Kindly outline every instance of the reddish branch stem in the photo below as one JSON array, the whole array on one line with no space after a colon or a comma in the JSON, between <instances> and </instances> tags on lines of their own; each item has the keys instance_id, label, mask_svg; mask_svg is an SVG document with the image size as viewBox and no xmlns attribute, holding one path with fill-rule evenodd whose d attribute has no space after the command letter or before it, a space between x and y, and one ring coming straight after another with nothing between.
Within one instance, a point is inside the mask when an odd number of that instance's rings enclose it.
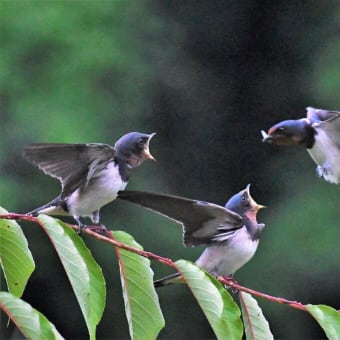
<instances>
[{"instance_id":1,"label":"reddish branch stem","mask_svg":"<svg viewBox=\"0 0 340 340\"><path fill-rule=\"evenodd\" d=\"M111 244L122 249L129 251L144 257L164 263L172 267L176 266L175 265L173 261L167 258L154 254L154 253L142 250L132 247L120 242L115 240L113 235L112 235L111 231L107 230L105 232L105 236L93 231L89 228L85 228L84 232L93 237L103 241Z\"/></svg>"},{"instance_id":2,"label":"reddish branch stem","mask_svg":"<svg viewBox=\"0 0 340 340\"><path fill-rule=\"evenodd\" d=\"M87 227L81 231L95 238L104 242L109 243L115 246L137 254L141 256L161 262L166 264L172 267L176 268L175 263L171 260L167 258L154 254L150 252L138 249L117 241L114 238L111 232L107 229L102 235L96 232L91 230L91 226ZM20 220L24 220L40 224L39 218L29 215L20 214L12 213L6 214L0 214L0 219ZM69 224L67 225L74 229L78 229L78 226Z\"/></svg>"},{"instance_id":3,"label":"reddish branch stem","mask_svg":"<svg viewBox=\"0 0 340 340\"><path fill-rule=\"evenodd\" d=\"M288 300L284 298L275 297L252 289L239 285L234 279L226 277L218 277L219 281L226 285L236 289L240 291L246 292L250 294L270 301L282 304L286 304L296 309L307 311L307 309L305 305L297 301L294 301Z\"/></svg>"},{"instance_id":4,"label":"reddish branch stem","mask_svg":"<svg viewBox=\"0 0 340 340\"><path fill-rule=\"evenodd\" d=\"M111 232L107 229L102 235L96 232L91 230L91 226L90 228L83 229L83 232L97 239L102 241L113 245L113 246L121 248L139 255L165 264L173 268L178 271L176 264L170 259L157 255L151 252L146 251L134 248L123 243L116 241L113 236ZM232 279L224 277L218 277L219 281L227 285L240 291L246 292L252 295L274 302L291 306L293 308L305 311L307 311L306 306L300 302L287 300L287 299L276 297L245 287L240 285ZM7 214L0 214L0 219L5 219L24 220L39 223L38 218L33 216L13 213L9 213ZM74 229L77 229L78 227L74 225L68 225Z\"/></svg>"}]
</instances>

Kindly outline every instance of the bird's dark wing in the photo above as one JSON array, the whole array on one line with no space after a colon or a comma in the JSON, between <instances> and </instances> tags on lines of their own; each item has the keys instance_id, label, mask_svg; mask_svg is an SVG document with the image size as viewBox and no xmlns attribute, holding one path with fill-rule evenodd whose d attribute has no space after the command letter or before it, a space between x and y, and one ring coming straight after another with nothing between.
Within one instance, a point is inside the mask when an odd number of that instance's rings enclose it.
<instances>
[{"instance_id":1,"label":"bird's dark wing","mask_svg":"<svg viewBox=\"0 0 340 340\"><path fill-rule=\"evenodd\" d=\"M178 222L183 225L183 241L186 246L195 246L201 244L209 244L213 242L220 242L225 241L238 229L243 226L242 217L237 214L218 205L206 202L194 200L186 198L169 195L135 191L122 191L118 193L118 198L132 202L141 205L146 208L152 210Z\"/></svg>"},{"instance_id":2,"label":"bird's dark wing","mask_svg":"<svg viewBox=\"0 0 340 340\"><path fill-rule=\"evenodd\" d=\"M24 149L24 157L29 161L40 168L46 174L59 179L62 185L62 198L71 193L81 186L88 184L89 180L105 167L114 157L114 148L109 145L96 143L84 144L53 144L44 143L42 144L33 144L27 145Z\"/></svg>"}]
</instances>

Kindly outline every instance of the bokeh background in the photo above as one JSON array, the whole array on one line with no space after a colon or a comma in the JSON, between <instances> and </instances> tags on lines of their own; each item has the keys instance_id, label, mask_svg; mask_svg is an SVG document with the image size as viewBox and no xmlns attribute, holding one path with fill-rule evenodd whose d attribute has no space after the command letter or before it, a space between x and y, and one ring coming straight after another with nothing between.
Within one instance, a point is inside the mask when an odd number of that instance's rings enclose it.
<instances>
[{"instance_id":1,"label":"bokeh background","mask_svg":"<svg viewBox=\"0 0 340 340\"><path fill-rule=\"evenodd\" d=\"M232 195L251 183L253 197L269 208L259 213L259 221L267 223L256 256L236 274L236 279L244 285L273 295L315 304L327 304L340 309L340 199L340 188L317 178L314 163L303 149L287 149L261 144L260 131L281 120L304 117L306 105L340 110L340 6L338 1L265 1L253 0L231 1L212 0L180 1L2 1L1 6L1 135L0 152L1 174L1 205L11 212L25 212L54 198L60 190L58 181L47 177L22 159L21 150L25 144L33 142L102 142L110 144L129 131L158 132L151 144L151 150L158 163L147 162L135 172L127 188L176 194L222 204ZM37 265L23 298L47 316L67 339L87 339L87 331L70 286L46 235L34 224L22 223ZM122 229L130 233L148 250L175 260L181 258L195 260L203 248L187 249L182 246L180 226L126 202L116 201L102 209L102 222L113 229ZM166 327L160 334L159 339L215 338L204 316L184 285L174 285L159 290L160 301L166 320ZM108 286L107 307L98 329L98 339L129 338L123 305L117 263L112 247L83 236L104 271ZM258 300L276 338L305 339L326 337L308 314L279 305ZM1 336L16 338L20 336L12 326L6 329L7 318L1 313ZM155 277L170 273L170 268L153 262Z\"/></svg>"}]
</instances>

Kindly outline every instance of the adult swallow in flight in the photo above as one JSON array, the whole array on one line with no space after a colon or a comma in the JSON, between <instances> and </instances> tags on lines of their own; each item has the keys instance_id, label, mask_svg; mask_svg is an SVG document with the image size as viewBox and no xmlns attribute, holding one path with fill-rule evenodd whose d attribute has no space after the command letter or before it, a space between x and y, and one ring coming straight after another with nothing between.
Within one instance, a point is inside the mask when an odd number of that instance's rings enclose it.
<instances>
[{"instance_id":1,"label":"adult swallow in flight","mask_svg":"<svg viewBox=\"0 0 340 340\"><path fill-rule=\"evenodd\" d=\"M280 145L300 145L306 148L311 157L317 165L317 174L328 182L338 184L340 183L340 112L317 109L311 107L307 107L307 117L296 120L288 120L280 122L270 128L268 132L261 131L264 142Z\"/></svg>"}]
</instances>

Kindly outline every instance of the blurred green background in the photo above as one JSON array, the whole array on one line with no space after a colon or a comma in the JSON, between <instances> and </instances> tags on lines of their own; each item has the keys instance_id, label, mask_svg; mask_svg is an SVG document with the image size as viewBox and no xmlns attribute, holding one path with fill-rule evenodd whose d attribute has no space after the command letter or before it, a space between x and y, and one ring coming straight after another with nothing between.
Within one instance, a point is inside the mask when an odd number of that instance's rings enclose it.
<instances>
[{"instance_id":1,"label":"blurred green background","mask_svg":"<svg viewBox=\"0 0 340 340\"><path fill-rule=\"evenodd\" d=\"M129 183L128 189L171 193L222 204L232 195L251 183L251 191L256 200L269 207L259 214L259 221L266 224L257 255L235 275L241 284L273 295L315 304L324 303L340 309L340 222L339 186L331 185L316 177L314 164L304 149L287 149L261 144L260 131L281 120L304 117L306 105L340 110L340 6L338 1L261 1L257 0L229 1L1 1L1 136L0 151L1 173L1 205L12 212L26 212L54 198L60 190L58 181L44 175L21 158L22 146L32 142L102 142L110 144L129 131L158 132L151 144L151 150L158 163L147 162L137 169ZM23 298L47 316L67 339L86 339L88 333L69 284L46 235L34 224L22 223L37 265ZM182 246L180 226L126 202L116 201L102 209L102 222L113 229L122 229L130 233L148 250L175 260L181 258L195 260L203 248L189 249ZM214 338L214 336L196 302L184 286L175 285L159 290L160 302L167 321L159 339ZM103 269L108 285L107 307L98 329L98 339L128 338L128 331L121 293L117 262L112 248L84 235L84 239ZM324 337L324 333L307 314L279 305L259 300L276 338L307 339ZM11 325L6 329L7 319L2 312L0 337L20 337ZM171 271L163 265L152 263L157 278Z\"/></svg>"}]
</instances>

